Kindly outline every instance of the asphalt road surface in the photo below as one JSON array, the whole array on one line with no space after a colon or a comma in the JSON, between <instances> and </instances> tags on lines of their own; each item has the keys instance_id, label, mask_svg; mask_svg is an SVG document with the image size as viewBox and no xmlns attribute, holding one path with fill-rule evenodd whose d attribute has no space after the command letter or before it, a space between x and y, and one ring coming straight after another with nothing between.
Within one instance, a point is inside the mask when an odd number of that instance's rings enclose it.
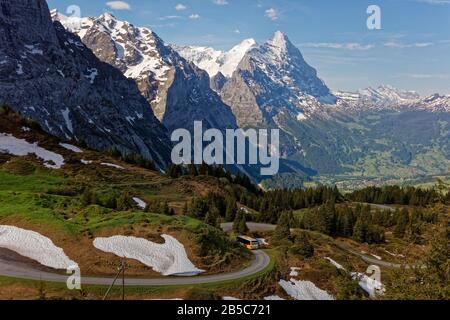
<instances>
[{"instance_id":1,"label":"asphalt road surface","mask_svg":"<svg viewBox=\"0 0 450 320\"><path fill-rule=\"evenodd\" d=\"M252 251L255 258L250 266L242 270L234 272L203 276L187 277L170 277L147 279L125 278L125 286L154 286L177 285L187 285L212 283L239 279L256 274L264 270L270 263L270 257L262 250ZM0 257L0 275L9 277L32 280L40 280L48 282L55 282L66 283L68 276L60 274L43 271L37 269L31 265L18 261L10 260ZM113 281L112 277L81 277L81 283L87 285L110 285ZM115 284L121 286L122 282L120 278Z\"/></svg>"}]
</instances>

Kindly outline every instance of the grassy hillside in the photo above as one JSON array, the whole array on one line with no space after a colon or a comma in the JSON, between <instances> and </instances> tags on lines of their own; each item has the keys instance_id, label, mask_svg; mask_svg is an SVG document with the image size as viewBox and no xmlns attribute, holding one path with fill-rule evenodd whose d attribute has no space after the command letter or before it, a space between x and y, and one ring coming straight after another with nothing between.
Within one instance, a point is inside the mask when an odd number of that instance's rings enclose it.
<instances>
[{"instance_id":1,"label":"grassy hillside","mask_svg":"<svg viewBox=\"0 0 450 320\"><path fill-rule=\"evenodd\" d=\"M206 195L211 192L226 192L236 187L224 181L211 177L202 176L171 179L160 173L123 162L116 158L85 149L79 154L61 147L58 140L45 134L35 125L14 114L9 114L0 120L0 132L11 134L17 138L26 139L29 143L37 142L39 146L62 155L65 160L65 165L57 170L45 168L41 160L32 155L17 157L0 153L0 224L16 226L36 231L52 239L55 244L63 248L68 256L79 263L83 274L88 275L110 275L115 273L118 260L115 256L103 253L93 247L92 242L96 236L131 235L145 238L155 242L162 242L161 234L165 233L173 236L185 245L190 259L194 264L210 273L222 272L239 269L249 263L251 256L221 231L198 220L180 215L184 204L196 196ZM165 203L175 215L171 216L143 210L131 199L136 196L148 203ZM139 263L131 261L129 275L158 276L152 270ZM122 169L104 165L105 163L118 164ZM84 165L82 161L90 161Z\"/></svg>"}]
</instances>

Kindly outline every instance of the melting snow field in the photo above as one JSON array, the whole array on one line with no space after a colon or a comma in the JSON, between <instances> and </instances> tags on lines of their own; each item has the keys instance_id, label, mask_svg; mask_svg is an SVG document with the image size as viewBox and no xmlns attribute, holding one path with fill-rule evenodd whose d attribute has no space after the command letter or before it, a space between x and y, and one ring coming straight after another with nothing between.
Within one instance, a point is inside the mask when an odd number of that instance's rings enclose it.
<instances>
[{"instance_id":1,"label":"melting snow field","mask_svg":"<svg viewBox=\"0 0 450 320\"><path fill-rule=\"evenodd\" d=\"M222 299L226 301L239 301L240 299L234 297L228 296L224 296Z\"/></svg>"},{"instance_id":2,"label":"melting snow field","mask_svg":"<svg viewBox=\"0 0 450 320\"><path fill-rule=\"evenodd\" d=\"M271 296L265 297L264 300L269 301L280 301L285 300L277 295L273 295Z\"/></svg>"},{"instance_id":3,"label":"melting snow field","mask_svg":"<svg viewBox=\"0 0 450 320\"><path fill-rule=\"evenodd\" d=\"M79 148L73 145L65 143L60 143L59 145L64 148L75 153L83 153L83 151Z\"/></svg>"},{"instance_id":4,"label":"melting snow field","mask_svg":"<svg viewBox=\"0 0 450 320\"><path fill-rule=\"evenodd\" d=\"M315 284L311 282L292 279L290 281L280 280L279 284L286 292L290 296L296 300L334 300L333 296L315 286Z\"/></svg>"},{"instance_id":5,"label":"melting snow field","mask_svg":"<svg viewBox=\"0 0 450 320\"><path fill-rule=\"evenodd\" d=\"M189 259L186 253L184 246L176 239L168 235L161 235L165 242L164 244L157 244L142 238L120 236L116 236L108 238L96 238L93 243L96 248L102 251L114 254L118 256L137 260L141 262L145 265L153 268L153 270L167 276L171 275L182 276L194 276L205 271L195 267Z\"/></svg>"},{"instance_id":6,"label":"melting snow field","mask_svg":"<svg viewBox=\"0 0 450 320\"><path fill-rule=\"evenodd\" d=\"M126 169L125 168L121 166L115 164L109 163L101 163L101 165L117 169L122 170Z\"/></svg>"},{"instance_id":7,"label":"melting snow field","mask_svg":"<svg viewBox=\"0 0 450 320\"><path fill-rule=\"evenodd\" d=\"M356 273L354 272L350 274L353 278L359 280L359 286L369 294L372 298L376 296L377 294L380 295L384 294L385 290L384 286L381 282L371 278L366 275L361 273Z\"/></svg>"},{"instance_id":8,"label":"melting snow field","mask_svg":"<svg viewBox=\"0 0 450 320\"><path fill-rule=\"evenodd\" d=\"M3 152L17 156L25 156L29 154L35 154L36 156L44 161L44 166L53 169L60 169L64 164L64 159L61 155L47 150L43 148L39 147L37 143L32 144L23 139L19 139L9 134L0 133L0 152Z\"/></svg>"},{"instance_id":9,"label":"melting snow field","mask_svg":"<svg viewBox=\"0 0 450 320\"><path fill-rule=\"evenodd\" d=\"M290 277L298 277L299 273L299 272L301 269L297 267L291 267Z\"/></svg>"},{"instance_id":10,"label":"melting snow field","mask_svg":"<svg viewBox=\"0 0 450 320\"><path fill-rule=\"evenodd\" d=\"M334 260L328 257L324 258L327 260L338 269L346 271L345 270L345 269L342 265L338 263Z\"/></svg>"},{"instance_id":11,"label":"melting snow field","mask_svg":"<svg viewBox=\"0 0 450 320\"><path fill-rule=\"evenodd\" d=\"M79 266L73 261L68 258L62 249L54 245L50 239L36 232L22 229L12 226L8 226L0 225L0 247L13 251L23 256L34 260L45 266L56 269L67 269Z\"/></svg>"},{"instance_id":12,"label":"melting snow field","mask_svg":"<svg viewBox=\"0 0 450 320\"><path fill-rule=\"evenodd\" d=\"M143 210L146 209L147 205L147 203L141 199L137 197L133 197L133 201L136 203L139 208Z\"/></svg>"},{"instance_id":13,"label":"melting snow field","mask_svg":"<svg viewBox=\"0 0 450 320\"><path fill-rule=\"evenodd\" d=\"M350 275L351 275L353 279L357 279L359 282L359 286L365 291L373 298L374 297L378 294L382 295L385 291L385 287L384 286L381 282L371 278L364 274L355 272L351 272ZM341 265L332 259L328 257L324 258L326 259L338 269L346 271L346 269Z\"/></svg>"}]
</instances>

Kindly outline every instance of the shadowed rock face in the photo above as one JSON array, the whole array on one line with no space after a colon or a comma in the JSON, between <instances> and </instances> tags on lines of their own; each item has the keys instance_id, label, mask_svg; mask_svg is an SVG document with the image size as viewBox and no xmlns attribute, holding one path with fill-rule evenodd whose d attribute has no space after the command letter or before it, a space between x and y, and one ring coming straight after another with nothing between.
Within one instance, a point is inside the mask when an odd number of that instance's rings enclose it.
<instances>
[{"instance_id":1,"label":"shadowed rock face","mask_svg":"<svg viewBox=\"0 0 450 320\"><path fill-rule=\"evenodd\" d=\"M71 18L54 11L52 15L53 19L59 21L69 30L79 35L83 43L93 51L99 59L120 69L125 76L134 80L152 108L156 116L170 131L180 128L192 129L194 121L203 121L204 128L214 128L221 129L236 128L236 120L230 109L210 87L210 80L207 73L188 62L153 32L146 28L137 27L125 21L120 21L110 14L104 14L97 18L90 17L82 18Z\"/></svg>"},{"instance_id":2,"label":"shadowed rock face","mask_svg":"<svg viewBox=\"0 0 450 320\"><path fill-rule=\"evenodd\" d=\"M139 153L150 159L154 160L159 167L166 167L170 158L170 143L166 130L158 121L134 82L124 77L120 71L101 61L82 43L78 37L66 31L60 23L52 22L46 2L42 0L15 0L13 1L0 1L0 104L10 105L13 109L38 122L47 132L63 139L83 141L93 148L101 150L116 148L125 153Z\"/></svg>"}]
</instances>

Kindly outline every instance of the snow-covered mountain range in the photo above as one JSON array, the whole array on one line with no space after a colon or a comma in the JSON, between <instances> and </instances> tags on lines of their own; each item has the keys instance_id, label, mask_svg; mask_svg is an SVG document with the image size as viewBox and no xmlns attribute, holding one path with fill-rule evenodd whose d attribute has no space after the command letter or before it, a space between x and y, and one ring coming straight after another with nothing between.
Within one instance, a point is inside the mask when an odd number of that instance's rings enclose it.
<instances>
[{"instance_id":1,"label":"snow-covered mountain range","mask_svg":"<svg viewBox=\"0 0 450 320\"><path fill-rule=\"evenodd\" d=\"M313 175L385 176L392 175L410 176L440 173L450 165L450 145L447 140L450 129L450 97L437 95L422 97L415 92L396 89L390 86L364 89L357 92L331 91L285 34L279 31L261 45L252 39L245 40L227 52L204 47L169 45L151 30L122 21L107 13L97 17L72 18L54 11L50 14L44 0L35 0L29 9L25 0L5 2L5 10L1 11L0 39L5 45L0 47L0 104L7 104L36 121L48 132L68 140L75 139L84 141L93 148L104 150L116 148L124 152L136 152L154 160L161 168L168 164L171 144L168 138L170 131L180 128L192 129L194 121L203 121L204 127L223 129L242 127L280 129L282 160L280 186L289 180L289 187L298 186L295 176L302 181Z\"/></svg>"},{"instance_id":2,"label":"snow-covered mountain range","mask_svg":"<svg viewBox=\"0 0 450 320\"><path fill-rule=\"evenodd\" d=\"M357 92L348 92L340 91L334 92L334 95L339 98L338 102L338 106L346 111L382 110L391 109L395 110L406 109L418 109L436 112L450 112L450 97L437 94L426 97L423 97L415 91L407 91L398 89L388 85L384 85L377 88L368 88L360 90Z\"/></svg>"},{"instance_id":3,"label":"snow-covered mountain range","mask_svg":"<svg viewBox=\"0 0 450 320\"><path fill-rule=\"evenodd\" d=\"M258 45L255 39L246 39L228 51L224 51L216 50L210 47L192 46L179 46L173 45L173 48L179 52L184 58L195 63L200 68L208 72L211 78L216 76L219 72L226 77L230 78L247 52Z\"/></svg>"},{"instance_id":4,"label":"snow-covered mountain range","mask_svg":"<svg viewBox=\"0 0 450 320\"><path fill-rule=\"evenodd\" d=\"M158 119L170 130L181 128L191 129L195 120L202 120L205 127L224 129L236 127L236 121L230 109L210 87L208 74L183 58L152 31L144 27L137 27L125 21L120 21L107 12L99 17L75 18L65 16L53 10L52 15L53 19L59 21L69 30L80 36L82 42L92 50L99 59L118 68L125 76L134 80L137 84L142 94L146 97Z\"/></svg>"}]
</instances>

